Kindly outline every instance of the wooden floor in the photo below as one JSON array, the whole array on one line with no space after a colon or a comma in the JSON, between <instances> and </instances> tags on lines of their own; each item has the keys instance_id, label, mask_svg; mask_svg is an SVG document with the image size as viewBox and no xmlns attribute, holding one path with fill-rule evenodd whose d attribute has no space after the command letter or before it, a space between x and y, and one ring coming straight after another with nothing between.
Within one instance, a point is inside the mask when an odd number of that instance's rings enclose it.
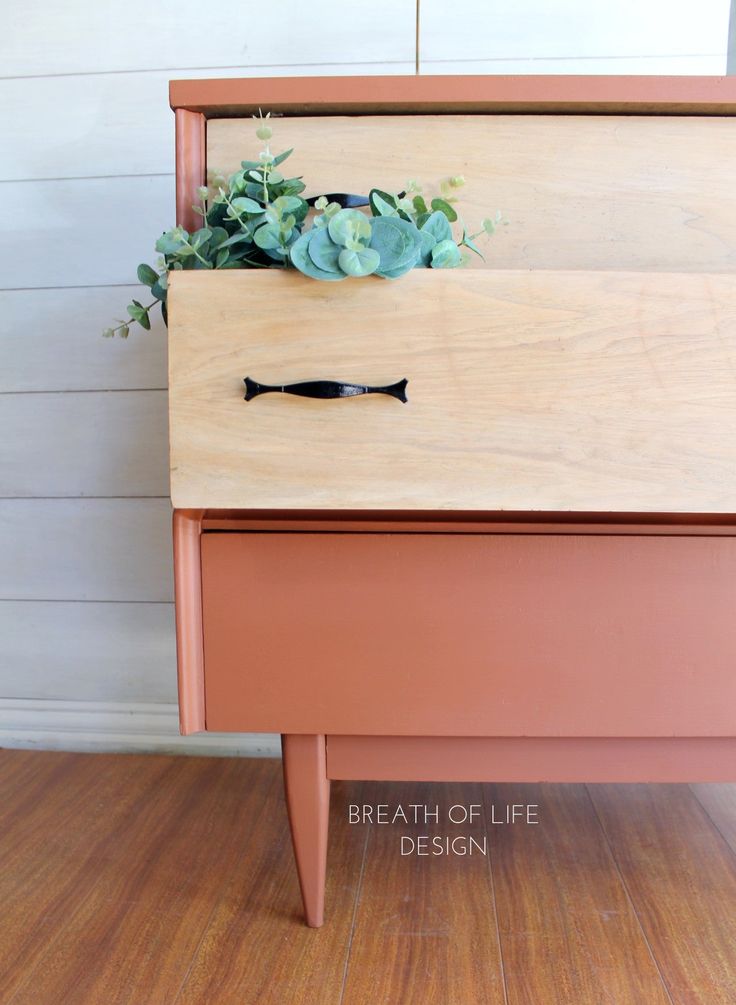
<instances>
[{"instance_id":1,"label":"wooden floor","mask_svg":"<svg viewBox=\"0 0 736 1005\"><path fill-rule=\"evenodd\" d=\"M364 1005L549 1005L732 1005L736 1000L736 786L560 786L333 783L326 925L318 932L303 927L281 787L278 761L0 751L0 1002L4 1005ZM452 805L483 804L483 818L471 827L349 824L348 805L439 805L442 819ZM489 835L489 855L401 856L400 836ZM492 823L508 803L538 804L539 825Z\"/></svg>"}]
</instances>

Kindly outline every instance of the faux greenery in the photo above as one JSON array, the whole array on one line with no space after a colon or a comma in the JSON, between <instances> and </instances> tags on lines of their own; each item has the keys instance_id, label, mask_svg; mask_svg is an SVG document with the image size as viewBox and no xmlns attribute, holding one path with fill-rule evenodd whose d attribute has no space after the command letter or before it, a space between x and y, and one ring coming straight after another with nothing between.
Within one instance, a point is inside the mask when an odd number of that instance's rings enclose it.
<instances>
[{"instance_id":1,"label":"faux greenery","mask_svg":"<svg viewBox=\"0 0 736 1005\"><path fill-rule=\"evenodd\" d=\"M191 233L178 226L164 233L155 244L160 256L157 270L144 263L137 268L138 280L149 289L154 301L145 306L135 299L127 308L129 319L105 330L104 335L128 337L131 321L150 331L150 311L159 303L166 322L167 277L170 270L294 267L310 278L329 282L371 275L394 280L414 267L453 268L463 263L463 248L483 257L475 242L482 234L492 235L501 218L484 220L478 233L469 234L460 221L454 206L457 191L465 182L461 175L442 181L439 195L427 203L417 182L408 183L406 193L392 194L374 188L369 195L369 215L357 209L347 209L323 196L314 203L317 213L308 229L304 229L310 207L301 194L306 188L300 177L286 178L280 169L293 150L273 156L268 145L273 133L267 117L259 119L256 135L265 143L257 161L242 161L241 170L229 178L215 177L212 187L198 188L199 204L192 208L202 217L203 227ZM459 240L453 233L452 224L462 231Z\"/></svg>"}]
</instances>

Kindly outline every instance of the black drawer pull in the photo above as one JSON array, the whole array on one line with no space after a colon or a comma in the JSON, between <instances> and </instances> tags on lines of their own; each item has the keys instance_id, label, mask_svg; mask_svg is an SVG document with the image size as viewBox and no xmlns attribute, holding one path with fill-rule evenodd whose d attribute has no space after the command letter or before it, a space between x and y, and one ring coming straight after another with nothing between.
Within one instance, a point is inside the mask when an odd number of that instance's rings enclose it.
<instances>
[{"instance_id":1,"label":"black drawer pull","mask_svg":"<svg viewBox=\"0 0 736 1005\"><path fill-rule=\"evenodd\" d=\"M388 386L372 386L328 380L313 380L281 385L272 385L262 384L247 377L243 379L246 387L245 400L249 401L259 395L266 393L284 393L319 399L330 399L350 397L368 394L384 394L389 395L402 402L407 403L406 388L408 382L406 378Z\"/></svg>"}]
</instances>

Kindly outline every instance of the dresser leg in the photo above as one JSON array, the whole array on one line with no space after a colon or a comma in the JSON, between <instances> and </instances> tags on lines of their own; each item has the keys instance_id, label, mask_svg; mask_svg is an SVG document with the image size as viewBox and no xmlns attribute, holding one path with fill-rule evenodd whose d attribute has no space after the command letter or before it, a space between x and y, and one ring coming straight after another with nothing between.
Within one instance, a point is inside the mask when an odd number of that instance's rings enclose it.
<instances>
[{"instance_id":1,"label":"dresser leg","mask_svg":"<svg viewBox=\"0 0 736 1005\"><path fill-rule=\"evenodd\" d=\"M323 918L328 832L330 783L327 777L325 735L283 734L282 742L284 782L287 806L296 863L307 925L314 928L322 926Z\"/></svg>"}]
</instances>

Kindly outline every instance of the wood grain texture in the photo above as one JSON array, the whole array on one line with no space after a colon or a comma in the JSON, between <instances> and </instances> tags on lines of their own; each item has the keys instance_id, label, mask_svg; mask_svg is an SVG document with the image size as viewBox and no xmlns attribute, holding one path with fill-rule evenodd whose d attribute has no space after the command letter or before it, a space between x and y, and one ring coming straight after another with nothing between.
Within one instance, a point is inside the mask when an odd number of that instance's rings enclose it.
<instances>
[{"instance_id":1,"label":"wood grain texture","mask_svg":"<svg viewBox=\"0 0 736 1005\"><path fill-rule=\"evenodd\" d=\"M479 820L461 827L448 821L448 810L454 805L482 805L480 786L415 784L399 786L391 784L368 787L364 804L374 807L378 804L396 805L438 808L439 822L373 825L368 843L361 893L355 920L343 1005L359 1005L368 1000L423 1005L456 1002L466 1005L505 1005L504 982L496 928L492 881L488 858L479 851L467 855L431 856L431 838L452 841L459 833L482 842L483 830ZM428 855L401 854L402 837L405 851L421 836L428 837Z\"/></svg>"},{"instance_id":2,"label":"wood grain texture","mask_svg":"<svg viewBox=\"0 0 736 1005\"><path fill-rule=\"evenodd\" d=\"M0 754L0 892L4 902L0 932L0 984L4 1001L33 1005L238 1005L363 1005L364 1001L523 1005L724 1005L733 1001L733 855L686 787L609 787L597 809L608 830L614 856L581 787L494 786L486 789L486 804L539 802L539 825L491 825L490 856L401 858L396 847L402 827L349 823L349 804L482 803L481 786L333 784L327 922L318 934L303 925L277 761L49 754L2 750ZM435 832L432 825L405 827L408 836ZM670 989L664 1000L654 975L657 967ZM481 837L475 824L456 830ZM498 931L505 964L500 975ZM679 984L671 978L683 960Z\"/></svg>"},{"instance_id":3,"label":"wood grain texture","mask_svg":"<svg viewBox=\"0 0 736 1005\"><path fill-rule=\"evenodd\" d=\"M306 179L309 194L345 191L366 193L371 186L398 192L413 177L435 192L440 178L463 172L468 183L460 190L458 208L471 230L477 230L481 219L501 210L509 224L483 245L488 269L615 269L651 271L736 271L736 204L728 168L736 156L736 129L728 118L573 115L448 115L333 116L325 119L288 117L275 126L274 149L295 148L289 168ZM208 168L234 171L252 145L251 119L222 119L208 123Z\"/></svg>"},{"instance_id":4,"label":"wood grain texture","mask_svg":"<svg viewBox=\"0 0 736 1005\"><path fill-rule=\"evenodd\" d=\"M317 933L304 924L283 796L278 785L270 789L252 842L234 870L192 963L176 1005L241 1005L248 1000L268 1005L343 1005L343 990L355 910L361 887L361 875L367 837L367 826L349 825L348 804L362 802L363 784L339 783L333 786L330 810L328 869L326 892L326 925Z\"/></svg>"},{"instance_id":5,"label":"wood grain texture","mask_svg":"<svg viewBox=\"0 0 736 1005\"><path fill-rule=\"evenodd\" d=\"M0 600L31 600L171 602L173 598L170 503L165 499L0 499L0 552L4 559L0 569Z\"/></svg>"},{"instance_id":6,"label":"wood grain texture","mask_svg":"<svg viewBox=\"0 0 736 1005\"><path fill-rule=\"evenodd\" d=\"M171 702L176 701L176 664L173 605L164 603L79 603L59 601L7 601L0 601L0 695L6 698L63 699L79 695L87 701L128 702L132 701Z\"/></svg>"},{"instance_id":7,"label":"wood grain texture","mask_svg":"<svg viewBox=\"0 0 736 1005\"><path fill-rule=\"evenodd\" d=\"M700 803L729 846L736 852L736 786L727 784L695 784L690 787Z\"/></svg>"},{"instance_id":8,"label":"wood grain texture","mask_svg":"<svg viewBox=\"0 0 736 1005\"><path fill-rule=\"evenodd\" d=\"M3 867L0 882L3 905L3 923L0 944L0 998L9 1002L31 978L36 966L51 950L55 940L64 934L84 899L97 887L102 863L115 849L110 836L118 834L124 846L150 804L150 794L160 782L166 788L182 770L174 763L138 756L119 760L108 754L98 758L75 754L45 754L38 781L25 789L26 798L4 819L1 838ZM35 1003L45 1001L37 986ZM46 997L45 1002L61 1000Z\"/></svg>"},{"instance_id":9,"label":"wood grain texture","mask_svg":"<svg viewBox=\"0 0 736 1005\"><path fill-rule=\"evenodd\" d=\"M657 961L673 1005L731 1005L736 994L736 857L687 786L590 786L592 798L623 880L636 909L645 936Z\"/></svg>"},{"instance_id":10,"label":"wood grain texture","mask_svg":"<svg viewBox=\"0 0 736 1005\"><path fill-rule=\"evenodd\" d=\"M77 909L56 930L41 967L29 968L16 996L17 1005L38 1005L38 1001L63 1001L73 1005L135 1005L144 989L148 1002L173 1002L214 909L231 879L232 868L243 857L274 776L271 762L257 761L247 772L247 785L242 761L233 758L224 763L216 759L178 760L159 759L166 772L157 785L150 785L128 808L128 815L109 828L105 839L92 844L83 865L89 888L77 897ZM92 855L99 864L97 869L90 869ZM94 957L98 965L89 967L89 958Z\"/></svg>"},{"instance_id":11,"label":"wood grain texture","mask_svg":"<svg viewBox=\"0 0 736 1005\"><path fill-rule=\"evenodd\" d=\"M170 300L169 375L171 487L175 507L638 512L732 512L736 466L736 280L726 276L652 274L447 271L416 270L396 284L375 279L321 285L293 272L182 272L172 276ZM246 374L265 384L325 378L380 385L408 377L408 405L380 395L337 401L316 401L275 394L244 403L242 379Z\"/></svg>"},{"instance_id":12,"label":"wood grain texture","mask_svg":"<svg viewBox=\"0 0 736 1005\"><path fill-rule=\"evenodd\" d=\"M128 340L102 338L101 334L133 298L140 299L141 287L110 287L95 288L0 291L0 340L3 346L3 364L0 370L0 392L75 391L166 388L167 379L167 354L166 331L158 311L152 314L152 332L133 332Z\"/></svg>"},{"instance_id":13,"label":"wood grain texture","mask_svg":"<svg viewBox=\"0 0 736 1005\"><path fill-rule=\"evenodd\" d=\"M168 494L167 460L168 440L166 391L161 390L68 393L0 394L0 425L4 431L3 462L0 472L0 497L162 497Z\"/></svg>"},{"instance_id":14,"label":"wood grain texture","mask_svg":"<svg viewBox=\"0 0 736 1005\"><path fill-rule=\"evenodd\" d=\"M571 1002L625 1005L672 1005L597 819L585 786L483 785L486 825L489 836L501 946L509 1005L567 1005ZM503 823L508 805L534 806L536 823Z\"/></svg>"},{"instance_id":15,"label":"wood grain texture","mask_svg":"<svg viewBox=\"0 0 736 1005\"><path fill-rule=\"evenodd\" d=\"M736 639L733 632L736 538L413 534L203 534L202 569L206 717L208 729L392 736L469 736L696 737L736 735Z\"/></svg>"},{"instance_id":16,"label":"wood grain texture","mask_svg":"<svg viewBox=\"0 0 736 1005\"><path fill-rule=\"evenodd\" d=\"M296 0L285 0L281 8L284 31L276 34L270 21L259 21L239 0L223 0L218 21L204 32L200 7L190 2L177 5L168 0L154 11L144 0L112 0L98 10L91 12L86 0L71 0L63 11L46 2L30 10L19 0L7 0L4 8L8 30L0 51L4 76L98 73L195 67L224 68L303 64L373 62L413 61L415 50L415 6L413 0L378 0L371 9L356 7L347 18L338 0L319 0L318 5L307 7Z\"/></svg>"}]
</instances>

